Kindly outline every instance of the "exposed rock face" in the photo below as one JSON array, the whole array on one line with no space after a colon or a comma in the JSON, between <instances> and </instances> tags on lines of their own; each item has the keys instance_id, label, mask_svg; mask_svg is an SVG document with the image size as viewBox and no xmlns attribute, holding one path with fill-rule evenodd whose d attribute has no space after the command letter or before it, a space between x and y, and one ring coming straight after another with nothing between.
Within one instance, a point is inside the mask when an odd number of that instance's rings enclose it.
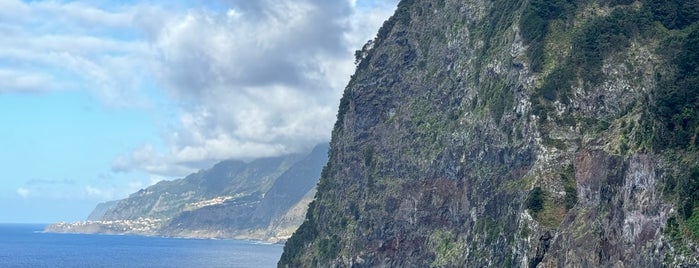
<instances>
[{"instance_id":1,"label":"exposed rock face","mask_svg":"<svg viewBox=\"0 0 699 268\"><path fill-rule=\"evenodd\" d=\"M192 174L183 179L160 182L153 186L141 190L122 200L99 204L86 222L68 223L60 223L49 226L46 230L52 232L125 234L155 235L183 237L253 239L274 242L287 239L291 234L303 221L306 207L310 201L322 167L327 161L328 145L318 145L307 155L297 155L260 159L247 163L236 161L224 161L207 170Z\"/></svg>"},{"instance_id":2,"label":"exposed rock face","mask_svg":"<svg viewBox=\"0 0 699 268\"><path fill-rule=\"evenodd\" d=\"M581 151L576 158L575 164L579 198L575 209L568 213L559 228L558 237L550 248L549 256L542 265L546 267L569 267L575 265L591 267L601 264L612 266L645 267L658 267L662 265L664 257L661 227L665 224L672 208L661 200L655 185L658 180L655 170L655 165L649 155L632 155L625 161L601 151Z\"/></svg>"},{"instance_id":3,"label":"exposed rock face","mask_svg":"<svg viewBox=\"0 0 699 268\"><path fill-rule=\"evenodd\" d=\"M658 1L562 1L404 0L360 56L358 67L344 93L333 134L329 160L304 223L286 244L280 267L644 267L696 265L699 254L694 245L699 233L693 223L696 209L690 201L683 217L677 214L678 200L693 200L678 189L678 184L694 185L699 173L690 171L697 167L696 136L673 141L686 146L673 146L664 130L659 97L664 77L675 77L677 43L690 47L686 32L662 27L657 14L649 8ZM659 47L665 40L659 33L676 37L674 48ZM676 128L699 133L697 126L689 123Z\"/></svg>"}]
</instances>

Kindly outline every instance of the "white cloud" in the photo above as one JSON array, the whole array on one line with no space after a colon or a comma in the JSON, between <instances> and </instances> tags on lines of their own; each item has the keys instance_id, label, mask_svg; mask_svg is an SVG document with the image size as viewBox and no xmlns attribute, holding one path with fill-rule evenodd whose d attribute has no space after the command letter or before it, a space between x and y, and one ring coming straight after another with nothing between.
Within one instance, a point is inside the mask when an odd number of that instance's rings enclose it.
<instances>
[{"instance_id":1,"label":"white cloud","mask_svg":"<svg viewBox=\"0 0 699 268\"><path fill-rule=\"evenodd\" d=\"M299 151L329 139L340 96L354 68L353 52L374 36L379 27L395 8L396 1L300 0L217 1L224 8L198 7L179 10L154 3L101 6L85 1L59 2L52 1L22 2L11 0L0 3L0 15L8 19L0 22L0 32L4 36L0 41L0 92L46 91L71 89L90 90L110 105L142 107L152 102L144 92L144 84L154 84L160 87L178 108L177 122L164 123L168 128L163 130L163 146L145 145L114 159L113 171L143 170L155 175L181 176L226 158L250 159Z\"/></svg>"},{"instance_id":2,"label":"white cloud","mask_svg":"<svg viewBox=\"0 0 699 268\"><path fill-rule=\"evenodd\" d=\"M72 89L92 91L109 105L122 106L135 106L145 104L145 99L142 95L142 84L149 79L150 65L154 56L148 41L138 37L147 31L147 22L140 18L145 14L158 15L167 13L152 6L138 5L120 8L101 8L78 2L67 3L43 1L25 3L17 1L5 1L0 6L3 18L0 22L0 31L4 37L0 41L0 70L5 71L1 75L8 76L8 70L12 70L14 79L1 79L0 92L35 92Z\"/></svg>"},{"instance_id":3,"label":"white cloud","mask_svg":"<svg viewBox=\"0 0 699 268\"><path fill-rule=\"evenodd\" d=\"M4 18L10 19L14 19L25 18L28 13L29 13L29 9L26 4L21 1L17 0L4 0L0 2L0 15Z\"/></svg>"},{"instance_id":4,"label":"white cloud","mask_svg":"<svg viewBox=\"0 0 699 268\"><path fill-rule=\"evenodd\" d=\"M21 187L16 190L18 191L16 191L19 196L25 199L29 197L30 193L31 192L27 189L23 187Z\"/></svg>"},{"instance_id":5,"label":"white cloud","mask_svg":"<svg viewBox=\"0 0 699 268\"><path fill-rule=\"evenodd\" d=\"M5 92L37 92L53 88L56 83L53 78L43 73L31 72L6 69L0 69L0 93Z\"/></svg>"},{"instance_id":6,"label":"white cloud","mask_svg":"<svg viewBox=\"0 0 699 268\"><path fill-rule=\"evenodd\" d=\"M157 37L156 46L160 51L162 67L159 73L171 95L180 100L182 111L179 123L168 135L169 152L150 155L147 159L160 159L159 163L166 163L169 168L140 165L150 171L182 171L180 175L208 165L217 160L228 158L248 159L299 151L329 139L341 93L354 69L353 52L374 36L379 27L395 8L395 4L376 5L360 10L350 2L338 1L260 1L248 6L235 6L223 14L191 12L166 26ZM173 166L187 167L191 169L173 170ZM132 158L134 164L143 162ZM152 151L145 147L140 152ZM177 172L163 174L173 175Z\"/></svg>"}]
</instances>

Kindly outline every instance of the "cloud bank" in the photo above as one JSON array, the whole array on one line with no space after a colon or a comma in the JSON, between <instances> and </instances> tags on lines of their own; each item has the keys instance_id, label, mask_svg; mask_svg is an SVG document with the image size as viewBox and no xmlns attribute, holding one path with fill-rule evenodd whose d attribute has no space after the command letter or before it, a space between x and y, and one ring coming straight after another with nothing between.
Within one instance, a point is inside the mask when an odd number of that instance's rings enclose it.
<instances>
[{"instance_id":1,"label":"cloud bank","mask_svg":"<svg viewBox=\"0 0 699 268\"><path fill-rule=\"evenodd\" d=\"M14 0L0 2L0 16L9 19L0 21L0 34L10 37L0 39L0 92L38 92L79 88L93 92L108 105L124 107L153 107L157 102L146 92L154 87L174 105L175 121L163 123L162 145L146 144L116 158L111 170L121 172L139 170L167 176L181 176L223 159L250 159L305 150L318 143L328 141L342 91L354 69L353 52L374 35L383 21L393 12L397 1L304 0L210 1L204 6L196 7L170 2L150 2L131 4L94 5L89 2L22 2Z\"/></svg>"}]
</instances>

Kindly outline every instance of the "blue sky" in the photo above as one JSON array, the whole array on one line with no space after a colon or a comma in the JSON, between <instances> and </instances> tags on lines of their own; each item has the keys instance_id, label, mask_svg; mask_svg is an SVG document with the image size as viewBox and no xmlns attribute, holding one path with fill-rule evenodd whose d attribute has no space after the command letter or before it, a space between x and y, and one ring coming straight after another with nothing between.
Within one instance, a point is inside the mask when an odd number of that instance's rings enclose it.
<instances>
[{"instance_id":1,"label":"blue sky","mask_svg":"<svg viewBox=\"0 0 699 268\"><path fill-rule=\"evenodd\" d=\"M339 97L353 70L353 52L374 36L380 25L395 10L396 0L305 0L133 1L34 1L0 0L0 87L0 162L3 170L0 182L0 222L46 222L83 220L98 202L119 199L160 180L178 178L222 160L232 158L245 160L302 151L329 139Z\"/></svg>"}]
</instances>

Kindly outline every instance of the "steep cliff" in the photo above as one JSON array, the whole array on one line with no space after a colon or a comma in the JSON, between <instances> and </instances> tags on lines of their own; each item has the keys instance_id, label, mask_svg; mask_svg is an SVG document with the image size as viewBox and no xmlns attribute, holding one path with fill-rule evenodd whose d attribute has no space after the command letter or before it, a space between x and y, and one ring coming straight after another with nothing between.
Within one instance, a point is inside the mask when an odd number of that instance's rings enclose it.
<instances>
[{"instance_id":1,"label":"steep cliff","mask_svg":"<svg viewBox=\"0 0 699 268\"><path fill-rule=\"evenodd\" d=\"M178 180L164 181L135 193L125 199L99 204L86 222L60 223L48 226L46 230L52 232L131 234L171 236L181 237L254 239L275 242L286 239L303 221L306 208L312 197L307 196L309 192L315 193L314 187L318 180L322 166L327 162L328 144L323 144L315 147L310 153L258 159L248 163L229 160L220 162L209 169L203 170Z\"/></svg>"},{"instance_id":2,"label":"steep cliff","mask_svg":"<svg viewBox=\"0 0 699 268\"><path fill-rule=\"evenodd\" d=\"M373 40L357 53L357 69L342 97L331 143L330 156L303 224L286 243L279 267L486 267L622 267L695 266L699 261L699 201L699 82L699 5L696 1L494 0L403 0Z\"/></svg>"},{"instance_id":3,"label":"steep cliff","mask_svg":"<svg viewBox=\"0 0 699 268\"><path fill-rule=\"evenodd\" d=\"M96 206L87 218L88 221L94 221L102 219L106 212L108 211L118 203L118 200L113 200L115 201L111 201L100 203Z\"/></svg>"}]
</instances>

